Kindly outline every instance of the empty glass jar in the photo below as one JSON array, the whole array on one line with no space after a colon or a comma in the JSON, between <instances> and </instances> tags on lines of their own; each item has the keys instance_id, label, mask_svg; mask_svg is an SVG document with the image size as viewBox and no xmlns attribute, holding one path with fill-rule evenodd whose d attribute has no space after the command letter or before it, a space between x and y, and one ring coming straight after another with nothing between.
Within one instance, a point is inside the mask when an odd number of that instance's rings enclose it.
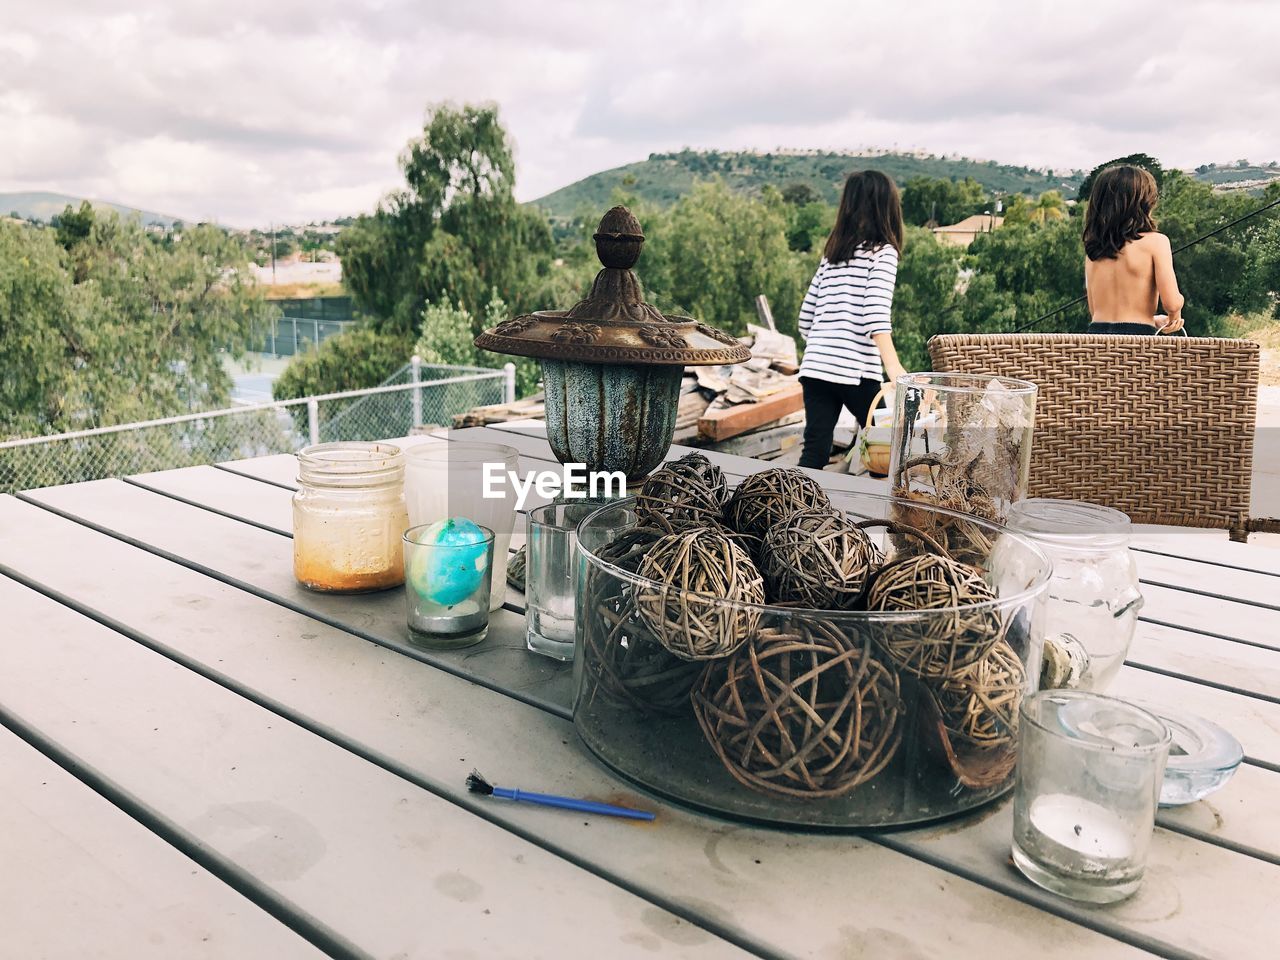
<instances>
[{"instance_id":1,"label":"empty glass jar","mask_svg":"<svg viewBox=\"0 0 1280 960\"><path fill-rule=\"evenodd\" d=\"M1143 599L1139 589L1137 567L1129 549L1131 521L1124 513L1110 508L1079 501L1032 498L1013 505L1007 525L1035 541L1053 562L1045 629L1045 673L1055 670L1055 657L1063 664L1053 685L1105 692L1120 670L1132 641Z\"/></svg>"},{"instance_id":2,"label":"empty glass jar","mask_svg":"<svg viewBox=\"0 0 1280 960\"><path fill-rule=\"evenodd\" d=\"M400 586L404 579L402 538L408 524L403 488L404 469L403 456L398 446L382 443L340 442L310 446L299 452L299 489L293 497L294 569L296 579L304 587L321 592L360 593Z\"/></svg>"}]
</instances>

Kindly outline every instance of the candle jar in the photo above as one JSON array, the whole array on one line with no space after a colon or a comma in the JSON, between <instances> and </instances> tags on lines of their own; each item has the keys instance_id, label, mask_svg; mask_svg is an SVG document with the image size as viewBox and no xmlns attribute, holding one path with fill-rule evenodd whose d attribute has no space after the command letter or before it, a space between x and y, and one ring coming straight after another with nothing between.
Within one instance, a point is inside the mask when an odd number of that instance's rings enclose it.
<instances>
[{"instance_id":1,"label":"candle jar","mask_svg":"<svg viewBox=\"0 0 1280 960\"><path fill-rule=\"evenodd\" d=\"M1155 715L1132 704L1086 691L1043 691L1022 701L1014 806L1013 861L1020 871L1037 885L1071 899L1107 904L1131 896L1141 885L1171 741L1170 731Z\"/></svg>"},{"instance_id":2,"label":"candle jar","mask_svg":"<svg viewBox=\"0 0 1280 960\"><path fill-rule=\"evenodd\" d=\"M410 448L406 455L405 493L409 523L416 527L451 517L463 517L494 531L494 573L489 603L491 611L503 606L506 594L506 571L516 513L516 494L510 475L519 473L519 453L507 445L450 441L422 444Z\"/></svg>"},{"instance_id":3,"label":"candle jar","mask_svg":"<svg viewBox=\"0 0 1280 960\"><path fill-rule=\"evenodd\" d=\"M403 534L406 603L408 624L413 642L436 649L456 649L476 645L486 637L490 608L490 595L494 563L495 537L493 531L464 519L447 519L411 528Z\"/></svg>"},{"instance_id":4,"label":"candle jar","mask_svg":"<svg viewBox=\"0 0 1280 960\"><path fill-rule=\"evenodd\" d=\"M403 491L404 461L399 447L383 443L339 442L310 446L299 452L299 488L293 497L294 571L297 581L306 588L322 592L359 593L396 587L403 582L402 536L408 524Z\"/></svg>"},{"instance_id":5,"label":"candle jar","mask_svg":"<svg viewBox=\"0 0 1280 960\"><path fill-rule=\"evenodd\" d=\"M1086 502L1035 498L1013 505L1007 525L1035 541L1054 563L1046 614L1046 666L1057 649L1068 651L1081 646L1088 657L1083 670L1073 670L1064 675L1062 685L1105 693L1122 666L1132 641L1143 600L1139 587L1137 567L1129 548L1131 522L1123 512Z\"/></svg>"},{"instance_id":6,"label":"candle jar","mask_svg":"<svg viewBox=\"0 0 1280 960\"><path fill-rule=\"evenodd\" d=\"M575 601L579 561L577 529L580 522L602 505L599 501L583 503L553 503L538 508L528 513L528 536L525 581L526 603L526 645L529 650L562 661L573 661L575 645Z\"/></svg>"}]
</instances>

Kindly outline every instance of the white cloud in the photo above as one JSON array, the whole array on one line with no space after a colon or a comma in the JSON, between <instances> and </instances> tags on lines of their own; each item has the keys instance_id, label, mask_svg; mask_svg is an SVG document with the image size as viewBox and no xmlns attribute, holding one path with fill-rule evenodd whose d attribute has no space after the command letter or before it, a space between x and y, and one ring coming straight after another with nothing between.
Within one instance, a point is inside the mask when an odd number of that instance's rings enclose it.
<instances>
[{"instance_id":1,"label":"white cloud","mask_svg":"<svg viewBox=\"0 0 1280 960\"><path fill-rule=\"evenodd\" d=\"M452 2L299 0L202 2L48 0L39 4L9 4L0 43L0 190L51 189L120 201L192 218L215 216L233 225L296 221L367 210L398 181L395 155L420 128L426 104L443 100L497 102L517 146L520 197L530 199L596 170L686 145L698 147L916 147L1031 165L1082 167L1140 149L1176 165L1280 158L1280 127L1275 121L1280 65L1272 50L1280 7L1268 2L1126 3L1086 10L1023 0L962 5L952 3L746 2Z\"/></svg>"}]
</instances>

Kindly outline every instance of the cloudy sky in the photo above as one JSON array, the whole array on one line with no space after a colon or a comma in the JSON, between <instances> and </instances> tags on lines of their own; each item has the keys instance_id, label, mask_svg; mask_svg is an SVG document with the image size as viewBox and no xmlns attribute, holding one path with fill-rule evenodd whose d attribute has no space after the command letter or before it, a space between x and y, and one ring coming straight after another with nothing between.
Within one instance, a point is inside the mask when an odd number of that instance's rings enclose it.
<instances>
[{"instance_id":1,"label":"cloudy sky","mask_svg":"<svg viewBox=\"0 0 1280 960\"><path fill-rule=\"evenodd\" d=\"M1280 159L1280 3L1269 1L1071 3L1018 0L951 2L676 2L357 0L0 0L0 191L57 190L238 226L304 221L369 210L399 180L395 159L433 101L495 101L516 144L520 198L530 200L587 174L672 148L913 147L1035 166L1082 167L1139 149L1172 165Z\"/></svg>"}]
</instances>

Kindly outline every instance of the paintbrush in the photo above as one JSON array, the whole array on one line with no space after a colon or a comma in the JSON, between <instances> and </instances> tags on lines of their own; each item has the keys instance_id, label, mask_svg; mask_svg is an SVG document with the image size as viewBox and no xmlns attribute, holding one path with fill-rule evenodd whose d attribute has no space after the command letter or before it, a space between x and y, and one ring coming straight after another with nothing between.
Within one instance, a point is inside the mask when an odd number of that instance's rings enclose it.
<instances>
[{"instance_id":1,"label":"paintbrush","mask_svg":"<svg viewBox=\"0 0 1280 960\"><path fill-rule=\"evenodd\" d=\"M588 813L593 813L624 818L650 821L656 818L654 813L587 800L528 792L517 789L496 787L490 784L476 769L466 779L467 788L474 793Z\"/></svg>"}]
</instances>

